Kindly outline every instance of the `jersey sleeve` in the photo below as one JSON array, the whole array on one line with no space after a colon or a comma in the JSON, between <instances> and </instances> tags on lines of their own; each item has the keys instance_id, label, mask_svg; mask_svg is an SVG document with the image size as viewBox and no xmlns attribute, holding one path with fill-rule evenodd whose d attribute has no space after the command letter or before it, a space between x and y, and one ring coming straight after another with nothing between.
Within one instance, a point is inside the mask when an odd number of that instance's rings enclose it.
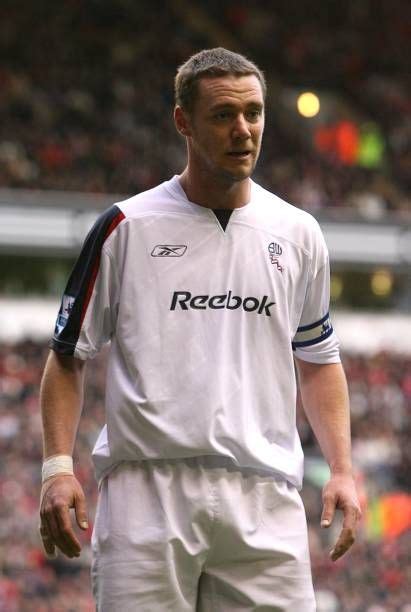
<instances>
[{"instance_id":1,"label":"jersey sleeve","mask_svg":"<svg viewBox=\"0 0 411 612\"><path fill-rule=\"evenodd\" d=\"M116 305L119 285L116 269L111 256L105 248L107 240L124 218L124 215L117 206L113 206L99 217L87 236L81 251L70 276L62 300L56 322L54 334L49 346L55 351L61 354L74 356L83 360L93 358L101 348L110 338L113 332L116 313Z\"/></svg>"},{"instance_id":2,"label":"jersey sleeve","mask_svg":"<svg viewBox=\"0 0 411 612\"><path fill-rule=\"evenodd\" d=\"M320 229L317 225L315 245L309 280L299 324L292 342L293 353L297 358L314 363L340 363L339 342L332 325L329 312L330 290L330 273L328 251Z\"/></svg>"}]
</instances>

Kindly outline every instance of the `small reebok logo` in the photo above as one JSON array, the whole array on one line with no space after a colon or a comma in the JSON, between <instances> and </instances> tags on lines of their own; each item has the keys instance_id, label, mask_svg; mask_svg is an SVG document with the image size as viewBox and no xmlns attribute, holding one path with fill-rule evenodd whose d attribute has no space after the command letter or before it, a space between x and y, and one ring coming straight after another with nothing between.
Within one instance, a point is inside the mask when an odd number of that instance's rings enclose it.
<instances>
[{"instance_id":1,"label":"small reebok logo","mask_svg":"<svg viewBox=\"0 0 411 612\"><path fill-rule=\"evenodd\" d=\"M278 271L279 270L282 274L283 270L283 266L280 264L279 257L282 253L282 248L279 244L275 242L271 242L268 246L269 257L270 257L271 264L276 266Z\"/></svg>"},{"instance_id":2,"label":"small reebok logo","mask_svg":"<svg viewBox=\"0 0 411 612\"><path fill-rule=\"evenodd\" d=\"M185 253L187 249L187 245L156 245L152 251L151 254L152 257L181 257Z\"/></svg>"}]
</instances>

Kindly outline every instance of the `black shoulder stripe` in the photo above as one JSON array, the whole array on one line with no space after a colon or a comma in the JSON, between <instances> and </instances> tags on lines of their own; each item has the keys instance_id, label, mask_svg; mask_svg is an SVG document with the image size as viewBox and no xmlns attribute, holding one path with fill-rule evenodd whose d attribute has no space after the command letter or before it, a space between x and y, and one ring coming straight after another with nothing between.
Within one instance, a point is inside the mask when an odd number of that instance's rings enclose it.
<instances>
[{"instance_id":1,"label":"black shoulder stripe","mask_svg":"<svg viewBox=\"0 0 411 612\"><path fill-rule=\"evenodd\" d=\"M102 214L98 218L86 237L80 254L75 264L68 281L62 300L56 323L54 337L50 344L51 348L65 354L73 354L80 332L81 327L93 289L98 272L102 248L106 239L117 226L125 217L121 210L114 205Z\"/></svg>"}]
</instances>

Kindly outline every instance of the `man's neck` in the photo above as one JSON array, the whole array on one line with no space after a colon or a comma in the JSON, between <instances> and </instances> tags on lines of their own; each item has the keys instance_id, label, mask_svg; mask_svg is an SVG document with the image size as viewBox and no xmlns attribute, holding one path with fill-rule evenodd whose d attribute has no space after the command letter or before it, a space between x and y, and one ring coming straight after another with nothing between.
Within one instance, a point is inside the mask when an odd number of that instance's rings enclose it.
<instances>
[{"instance_id":1,"label":"man's neck","mask_svg":"<svg viewBox=\"0 0 411 612\"><path fill-rule=\"evenodd\" d=\"M186 167L180 177L180 183L189 201L208 208L217 209L221 208L228 209L233 209L241 207L248 203L250 198L251 182L249 178L240 181L228 183L204 180L205 177L198 177Z\"/></svg>"}]
</instances>

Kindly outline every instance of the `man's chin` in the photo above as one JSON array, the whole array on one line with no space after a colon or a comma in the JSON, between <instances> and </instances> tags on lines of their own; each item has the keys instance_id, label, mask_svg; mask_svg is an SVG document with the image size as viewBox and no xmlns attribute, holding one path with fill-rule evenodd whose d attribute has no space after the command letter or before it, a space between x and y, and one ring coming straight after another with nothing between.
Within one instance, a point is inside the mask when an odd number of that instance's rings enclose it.
<instances>
[{"instance_id":1,"label":"man's chin","mask_svg":"<svg viewBox=\"0 0 411 612\"><path fill-rule=\"evenodd\" d=\"M255 164L245 164L241 166L236 168L229 167L231 168L222 168L222 171L225 176L235 182L239 182L248 179L252 174L255 168Z\"/></svg>"}]
</instances>

